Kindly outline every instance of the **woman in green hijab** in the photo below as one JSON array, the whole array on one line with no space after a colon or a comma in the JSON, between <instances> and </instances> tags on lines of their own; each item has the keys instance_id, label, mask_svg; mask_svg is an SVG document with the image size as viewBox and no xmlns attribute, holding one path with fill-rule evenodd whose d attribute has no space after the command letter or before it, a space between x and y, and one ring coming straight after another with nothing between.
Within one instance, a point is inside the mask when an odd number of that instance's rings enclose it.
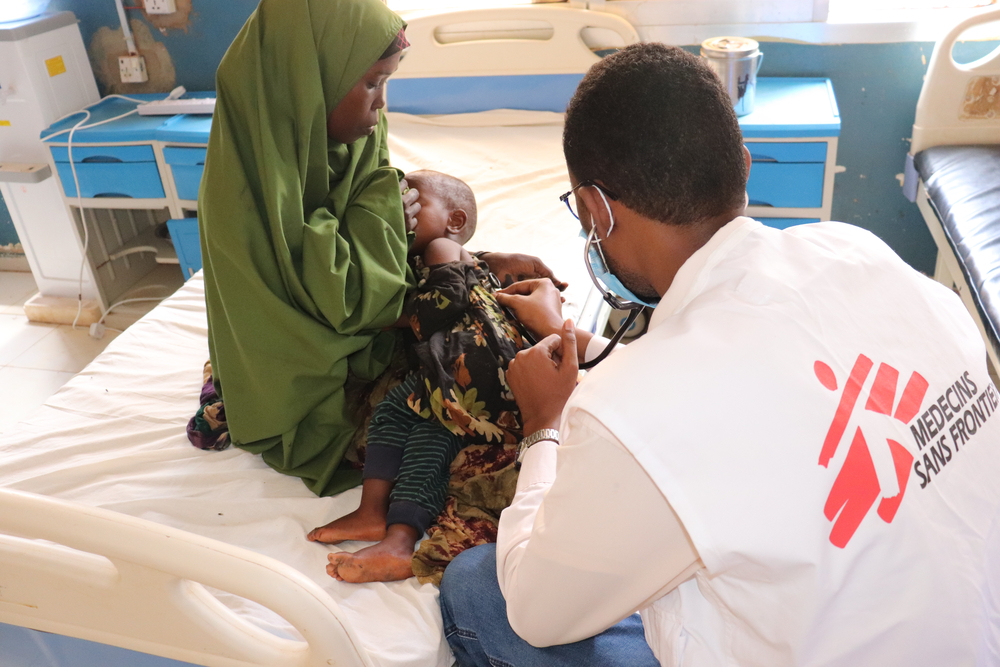
<instances>
[{"instance_id":1,"label":"woman in green hijab","mask_svg":"<svg viewBox=\"0 0 1000 667\"><path fill-rule=\"evenodd\" d=\"M340 465L360 424L348 392L371 385L388 367L397 346L396 324L411 277L407 268L407 232L419 207L415 190L402 197L401 172L390 167L386 142L385 81L396 70L405 41L402 20L379 0L262 0L223 58L217 74L217 101L199 203L199 214L214 387L225 404L216 406L211 423L228 422L228 441L248 451L261 454L266 463L280 472L300 477L318 495L333 494L360 483L360 472ZM552 275L537 259L496 254L488 259L495 271L527 277Z\"/></svg>"}]
</instances>

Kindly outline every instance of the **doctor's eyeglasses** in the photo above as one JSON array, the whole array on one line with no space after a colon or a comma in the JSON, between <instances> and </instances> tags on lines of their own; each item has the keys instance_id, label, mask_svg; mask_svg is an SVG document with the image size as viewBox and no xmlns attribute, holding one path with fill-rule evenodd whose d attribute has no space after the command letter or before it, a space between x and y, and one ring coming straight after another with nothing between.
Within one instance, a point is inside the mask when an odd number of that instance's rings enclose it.
<instances>
[{"instance_id":1,"label":"doctor's eyeglasses","mask_svg":"<svg viewBox=\"0 0 1000 667\"><path fill-rule=\"evenodd\" d=\"M558 197L567 207L572 215L579 220L579 215L576 209L576 204L575 200L572 196L576 190L582 187L595 187L605 194L609 199L617 201L618 196L603 186L591 180L584 180L568 191Z\"/></svg>"}]
</instances>

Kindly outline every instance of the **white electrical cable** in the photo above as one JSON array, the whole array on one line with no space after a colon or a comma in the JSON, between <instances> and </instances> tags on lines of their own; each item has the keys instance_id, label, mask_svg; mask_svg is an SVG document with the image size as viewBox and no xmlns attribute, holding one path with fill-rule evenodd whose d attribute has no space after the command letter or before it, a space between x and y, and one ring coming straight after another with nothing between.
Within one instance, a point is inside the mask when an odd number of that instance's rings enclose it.
<instances>
[{"instance_id":1,"label":"white electrical cable","mask_svg":"<svg viewBox=\"0 0 1000 667\"><path fill-rule=\"evenodd\" d=\"M125 41L131 55L137 55L138 53L129 25L127 17L122 0L115 0Z\"/></svg>"},{"instance_id":2,"label":"white electrical cable","mask_svg":"<svg viewBox=\"0 0 1000 667\"><path fill-rule=\"evenodd\" d=\"M97 339L102 338L105 332L110 330L119 333L123 333L123 330L107 327L103 323L110 312L116 308L127 303L152 301L161 302L166 296L161 297L153 297L131 298L117 302L104 311L100 320L90 325L89 330L91 336ZM166 285L148 285L139 289L143 289L158 288L168 290Z\"/></svg>"},{"instance_id":3,"label":"white electrical cable","mask_svg":"<svg viewBox=\"0 0 1000 667\"><path fill-rule=\"evenodd\" d=\"M90 335L96 339L102 339L106 331L113 331L119 333L123 333L123 331L115 328L107 327L99 323L94 323L90 325Z\"/></svg>"},{"instance_id":4,"label":"white electrical cable","mask_svg":"<svg viewBox=\"0 0 1000 667\"><path fill-rule=\"evenodd\" d=\"M114 121L138 112L134 109L118 116L113 117L87 125L82 125L90 116L90 110L85 109L67 114L53 122L53 126L71 117L83 113L84 117L76 126L53 133L44 137L46 141L58 136L75 131L77 129L88 129ZM143 104L149 101L118 94L112 94L102 98L102 101L113 98L121 99L139 104Z\"/></svg>"},{"instance_id":5,"label":"white electrical cable","mask_svg":"<svg viewBox=\"0 0 1000 667\"><path fill-rule=\"evenodd\" d=\"M127 303L154 301L161 302L165 297L143 297L139 298L130 298L117 302L104 311L98 323L102 324L110 312L116 308ZM160 288L167 290L168 288L164 285L151 285L147 286L144 286L143 289L152 288Z\"/></svg>"},{"instance_id":6,"label":"white electrical cable","mask_svg":"<svg viewBox=\"0 0 1000 667\"><path fill-rule=\"evenodd\" d=\"M90 129L128 116L137 113L136 108L127 112L89 125L83 125L91 116L91 112L88 108L84 110L70 113L59 119L56 123L79 113L83 114L82 118L71 128L57 132L47 136L46 141L68 132L67 146L68 158L77 195L77 204L80 211L81 223L84 230L83 249L80 269L78 277L78 309L72 324L72 329L76 329L82 310L83 278L89 245L89 228L86 222L86 214L83 205L82 191L72 154L73 144L73 136L78 129ZM146 101L115 94L105 98L117 98L140 104Z\"/></svg>"}]
</instances>

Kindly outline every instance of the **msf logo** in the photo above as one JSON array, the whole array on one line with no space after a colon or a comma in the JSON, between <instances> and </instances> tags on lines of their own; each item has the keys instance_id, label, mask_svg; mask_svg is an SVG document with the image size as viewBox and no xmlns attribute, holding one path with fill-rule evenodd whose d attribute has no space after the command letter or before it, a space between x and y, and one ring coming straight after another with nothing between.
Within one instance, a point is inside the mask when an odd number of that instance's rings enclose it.
<instances>
[{"instance_id":1,"label":"msf logo","mask_svg":"<svg viewBox=\"0 0 1000 667\"><path fill-rule=\"evenodd\" d=\"M824 387L832 391L841 391L839 403L820 452L819 464L827 468L843 441L849 442L848 451L825 504L824 514L833 524L829 538L831 543L841 549L846 546L872 507L878 502L877 514L886 524L893 521L905 493L914 457L904 446L894 439L876 436L874 432L887 419L906 425L917 415L928 388L928 382L915 371L910 375L897 400L899 371L884 363L879 365L865 402L858 401L874 366L873 361L862 354L858 356L848 377L841 388L832 369L823 361L815 361L814 368L816 377ZM896 473L880 481L873 454ZM848 424L858 424L852 432L848 432Z\"/></svg>"}]
</instances>

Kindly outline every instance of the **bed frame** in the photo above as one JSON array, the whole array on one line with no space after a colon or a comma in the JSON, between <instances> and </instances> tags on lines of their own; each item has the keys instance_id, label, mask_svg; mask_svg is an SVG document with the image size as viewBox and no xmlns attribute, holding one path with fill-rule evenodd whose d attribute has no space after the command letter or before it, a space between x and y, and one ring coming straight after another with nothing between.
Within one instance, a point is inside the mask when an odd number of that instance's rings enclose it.
<instances>
[{"instance_id":1,"label":"bed frame","mask_svg":"<svg viewBox=\"0 0 1000 667\"><path fill-rule=\"evenodd\" d=\"M272 665L276 667L374 667L345 613L333 598L301 573L283 563L242 548L138 518L77 503L0 488L0 623L49 632L211 667L242 667ZM592 47L612 34L610 47L639 41L635 31L620 17L578 9L532 6L406 17L411 48L388 92L392 110L426 113L452 113L499 107L562 110L580 77L598 57ZM264 605L291 623L305 641L281 639L244 621L207 592L206 585Z\"/></svg>"},{"instance_id":2,"label":"bed frame","mask_svg":"<svg viewBox=\"0 0 1000 667\"><path fill-rule=\"evenodd\" d=\"M441 14L417 14L404 17L408 22L406 33L412 45L388 85L387 97L390 110L412 114L453 114L504 108L564 113L569 100L589 66L599 60L599 53L640 41L636 32L622 17L563 6L533 5L498 9L477 9Z\"/></svg>"},{"instance_id":3,"label":"bed frame","mask_svg":"<svg viewBox=\"0 0 1000 667\"><path fill-rule=\"evenodd\" d=\"M1000 328L1000 321L993 321L982 306L983 293L970 278L967 264L956 251L955 242L938 213L917 165L919 154L928 149L941 146L967 146L1000 145L1000 97L996 93L1000 77L1000 48L972 63L962 64L956 63L951 53L955 44L963 35L976 26L1000 20L1000 9L992 9L957 23L935 46L917 105L910 152L907 156L904 178L904 194L918 205L938 249L934 278L957 291L976 322L986 343L992 375L996 378L1000 369L1000 344L996 333ZM988 267L1000 272L1000 263L980 255L971 259L985 261ZM996 231L996 240L1000 244L1000 217L993 226ZM992 296L1000 300L1000 293Z\"/></svg>"},{"instance_id":4,"label":"bed frame","mask_svg":"<svg viewBox=\"0 0 1000 667\"><path fill-rule=\"evenodd\" d=\"M196 664L239 667L267 665L301 667L324 665L372 665L343 613L327 593L291 567L251 551L119 513L22 492L0 489L0 622L86 639ZM307 641L284 640L247 623L206 592L204 585L226 591L268 607L289 621Z\"/></svg>"}]
</instances>

